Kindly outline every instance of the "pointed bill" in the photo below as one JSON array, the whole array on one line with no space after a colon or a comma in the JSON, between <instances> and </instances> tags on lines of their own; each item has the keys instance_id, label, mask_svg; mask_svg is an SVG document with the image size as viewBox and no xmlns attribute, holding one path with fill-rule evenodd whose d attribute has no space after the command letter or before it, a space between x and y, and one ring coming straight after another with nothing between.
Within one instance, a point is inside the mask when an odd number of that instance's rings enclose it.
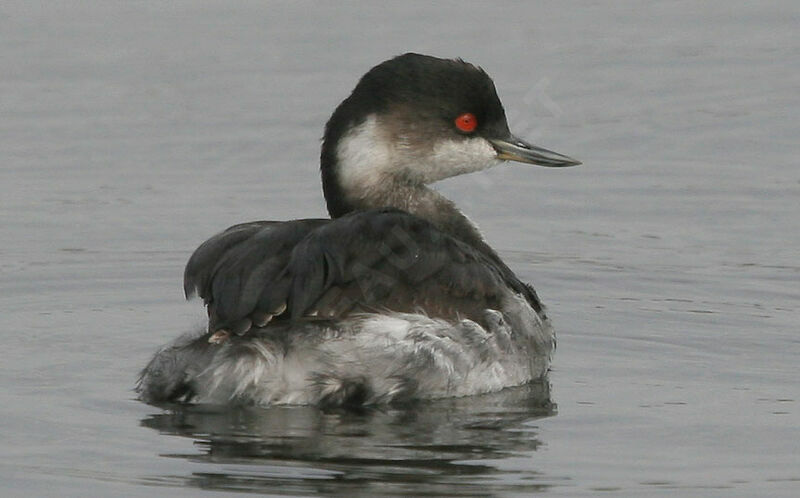
<instances>
[{"instance_id":1,"label":"pointed bill","mask_svg":"<svg viewBox=\"0 0 800 498\"><path fill-rule=\"evenodd\" d=\"M581 162L564 155L530 144L512 135L504 139L488 139L497 152L497 158L503 160L513 161L532 164L549 167L563 167L580 165Z\"/></svg>"}]
</instances>

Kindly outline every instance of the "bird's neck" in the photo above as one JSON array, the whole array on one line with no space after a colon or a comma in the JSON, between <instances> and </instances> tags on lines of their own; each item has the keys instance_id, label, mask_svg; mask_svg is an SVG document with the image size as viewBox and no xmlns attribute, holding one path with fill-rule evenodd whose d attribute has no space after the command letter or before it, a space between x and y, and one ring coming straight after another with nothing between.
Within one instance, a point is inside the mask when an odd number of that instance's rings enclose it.
<instances>
[{"instance_id":1,"label":"bird's neck","mask_svg":"<svg viewBox=\"0 0 800 498\"><path fill-rule=\"evenodd\" d=\"M353 212L386 207L400 209L428 221L442 231L473 246L484 246L485 242L478 228L458 209L454 203L438 192L424 185L405 182L391 178L384 178L369 184L359 185L359 189L349 189L340 183L326 185L323 174L323 182L329 213L334 218ZM335 179L328 179L329 183Z\"/></svg>"},{"instance_id":2,"label":"bird's neck","mask_svg":"<svg viewBox=\"0 0 800 498\"><path fill-rule=\"evenodd\" d=\"M386 139L384 132L372 116L359 125L350 127L335 126L338 110L329 122L322 148L321 161L322 182L328 210L332 218L338 218L352 212L387 207L400 209L429 221L440 230L474 246L486 245L476 226L447 198L425 185L418 176L414 177L408 174L409 168L402 167L394 141Z\"/></svg>"}]
</instances>

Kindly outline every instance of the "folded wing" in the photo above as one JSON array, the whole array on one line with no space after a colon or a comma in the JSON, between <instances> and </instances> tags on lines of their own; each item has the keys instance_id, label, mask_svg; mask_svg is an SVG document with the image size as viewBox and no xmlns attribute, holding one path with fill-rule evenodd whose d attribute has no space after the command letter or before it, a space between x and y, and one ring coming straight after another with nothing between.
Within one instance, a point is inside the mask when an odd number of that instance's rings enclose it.
<instances>
[{"instance_id":1,"label":"folded wing","mask_svg":"<svg viewBox=\"0 0 800 498\"><path fill-rule=\"evenodd\" d=\"M354 213L334 220L313 219L284 222L255 222L234 226L208 240L195 251L186 267L185 290L188 297L196 292L209 307L209 332L225 329L243 334L253 326L266 326L272 319L313 320L342 318L353 313L382 311L421 312L433 317L452 319L469 318L482 323L486 308L499 309L503 293L510 289L524 295L538 308L538 300L530 287L520 282L493 252L486 253L440 231L427 221L393 208Z\"/></svg>"}]
</instances>

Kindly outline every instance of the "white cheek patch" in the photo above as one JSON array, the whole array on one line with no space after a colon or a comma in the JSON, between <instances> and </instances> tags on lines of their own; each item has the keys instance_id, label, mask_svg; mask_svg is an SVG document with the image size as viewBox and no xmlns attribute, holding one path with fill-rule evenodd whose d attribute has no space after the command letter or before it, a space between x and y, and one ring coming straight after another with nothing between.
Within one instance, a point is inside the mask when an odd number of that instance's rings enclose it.
<instances>
[{"instance_id":1,"label":"white cheek patch","mask_svg":"<svg viewBox=\"0 0 800 498\"><path fill-rule=\"evenodd\" d=\"M501 162L497 157L497 152L488 141L480 137L475 137L459 140L451 139L441 140L435 144L430 155L422 158L421 162L410 166L415 169L417 174L424 178L425 183L430 183L450 177L482 170L496 165Z\"/></svg>"},{"instance_id":2,"label":"white cheek patch","mask_svg":"<svg viewBox=\"0 0 800 498\"><path fill-rule=\"evenodd\" d=\"M346 192L357 193L384 189L397 178L413 179L426 185L450 177L482 170L498 164L497 153L488 141L479 137L460 139L442 139L433 144L416 144L405 141L392 142L375 114L370 115L359 125L350 130L340 141L337 148L339 182Z\"/></svg>"},{"instance_id":3,"label":"white cheek patch","mask_svg":"<svg viewBox=\"0 0 800 498\"><path fill-rule=\"evenodd\" d=\"M375 115L369 115L365 121L348 132L340 141L337 148L338 168L339 180L345 191L357 192L373 188L380 185L392 171L392 150L382 130Z\"/></svg>"}]
</instances>

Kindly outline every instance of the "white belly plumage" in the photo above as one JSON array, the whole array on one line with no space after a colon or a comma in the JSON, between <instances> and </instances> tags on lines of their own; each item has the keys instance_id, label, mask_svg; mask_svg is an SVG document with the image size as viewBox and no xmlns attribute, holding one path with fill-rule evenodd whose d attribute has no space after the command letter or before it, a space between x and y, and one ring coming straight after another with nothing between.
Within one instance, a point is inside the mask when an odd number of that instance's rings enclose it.
<instances>
[{"instance_id":1,"label":"white belly plumage","mask_svg":"<svg viewBox=\"0 0 800 498\"><path fill-rule=\"evenodd\" d=\"M486 310L487 329L467 319L455 323L418 314L399 313L359 314L337 322L310 322L251 330L245 338L233 338L221 345L210 345L201 337L186 337L161 351L144 371L139 388L146 398L148 391L162 391L165 385L187 384L194 401L210 403L283 404L330 404L334 405L386 403L408 399L428 399L485 393L523 384L546 374L555 340L549 321L543 320L520 297L515 296L503 312Z\"/></svg>"}]
</instances>

